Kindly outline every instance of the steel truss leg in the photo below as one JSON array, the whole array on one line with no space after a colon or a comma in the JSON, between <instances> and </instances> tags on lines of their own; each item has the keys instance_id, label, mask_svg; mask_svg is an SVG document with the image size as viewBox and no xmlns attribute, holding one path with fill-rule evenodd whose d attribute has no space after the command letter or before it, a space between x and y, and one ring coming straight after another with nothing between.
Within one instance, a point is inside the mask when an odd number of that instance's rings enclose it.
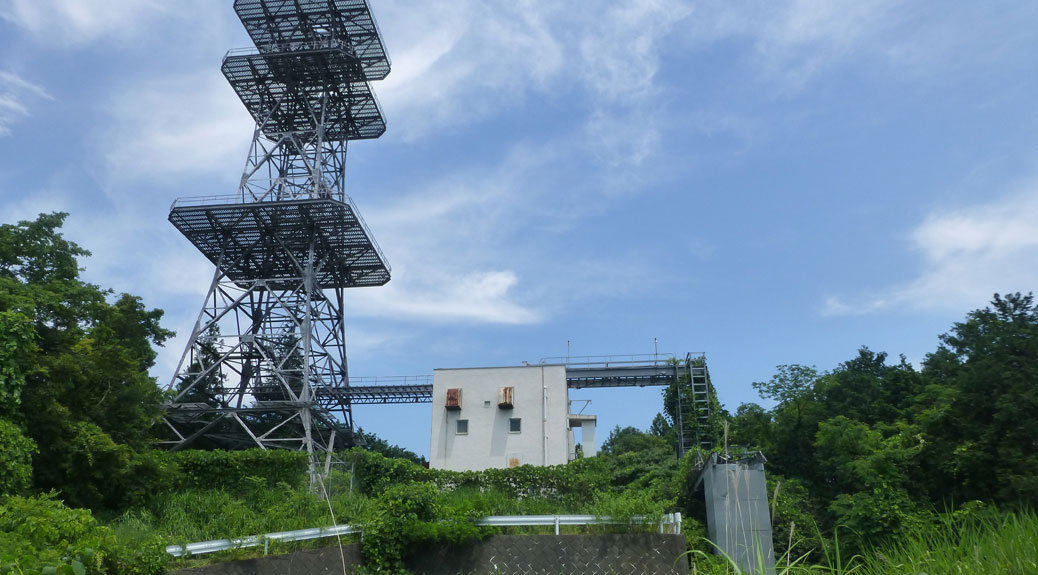
<instances>
[{"instance_id":1,"label":"steel truss leg","mask_svg":"<svg viewBox=\"0 0 1038 575\"><path fill-rule=\"evenodd\" d=\"M218 268L177 372L167 388L172 397L164 423L174 432L167 444L177 450L202 442L210 446L228 448L283 448L305 450L311 455L311 479L319 472L318 458L331 447L331 436L336 431L348 441L352 431L352 414L349 404L322 392L344 386L348 383L342 287L323 292L314 285L313 272L323 264L315 256L316 248L314 239L305 262L300 262L299 277L284 289L285 279L279 279L279 289L269 289L267 281L233 282Z\"/></svg>"}]
</instances>

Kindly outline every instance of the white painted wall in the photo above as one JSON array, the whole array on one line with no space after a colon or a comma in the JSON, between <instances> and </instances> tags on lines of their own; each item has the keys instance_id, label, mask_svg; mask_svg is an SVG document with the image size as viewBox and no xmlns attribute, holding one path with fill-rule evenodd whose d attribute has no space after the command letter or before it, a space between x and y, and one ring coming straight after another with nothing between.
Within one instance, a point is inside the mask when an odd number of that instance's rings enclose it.
<instances>
[{"instance_id":1,"label":"white painted wall","mask_svg":"<svg viewBox=\"0 0 1038 575\"><path fill-rule=\"evenodd\" d=\"M572 461L575 457L575 429L581 429L581 444L582 452L584 457L593 457L597 455L596 431L597 421L597 416L586 414L570 414L568 418L569 420L569 457Z\"/></svg>"},{"instance_id":2,"label":"white painted wall","mask_svg":"<svg viewBox=\"0 0 1038 575\"><path fill-rule=\"evenodd\" d=\"M534 365L511 367L452 369L438 369L434 371L430 463L431 468L457 470L477 470L508 467L510 458L518 458L520 464L541 465L565 464L569 461L568 394L564 365ZM445 407L447 388L460 388L462 392L461 410L449 410ZM501 387L514 387L513 409L498 408L498 392ZM518 434L509 431L509 418L521 418L521 430ZM468 433L457 434L457 422L460 418L468 421Z\"/></svg>"}]
</instances>

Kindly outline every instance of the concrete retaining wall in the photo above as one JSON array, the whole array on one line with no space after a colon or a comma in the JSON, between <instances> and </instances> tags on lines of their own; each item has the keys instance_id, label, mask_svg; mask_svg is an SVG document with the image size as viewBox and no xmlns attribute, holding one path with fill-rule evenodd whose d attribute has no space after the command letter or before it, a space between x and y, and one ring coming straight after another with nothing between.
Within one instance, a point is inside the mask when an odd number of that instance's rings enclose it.
<instances>
[{"instance_id":1,"label":"concrete retaining wall","mask_svg":"<svg viewBox=\"0 0 1038 575\"><path fill-rule=\"evenodd\" d=\"M602 534L598 535L500 535L469 544L419 552L408 559L409 568L417 575L610 575L614 574L649 575L686 575L689 571L684 538L680 535L640 534ZM297 552L291 554L231 562L178 571L178 575L333 575L343 573L343 561L337 546L323 549ZM361 564L359 544L343 545L348 574Z\"/></svg>"}]
</instances>

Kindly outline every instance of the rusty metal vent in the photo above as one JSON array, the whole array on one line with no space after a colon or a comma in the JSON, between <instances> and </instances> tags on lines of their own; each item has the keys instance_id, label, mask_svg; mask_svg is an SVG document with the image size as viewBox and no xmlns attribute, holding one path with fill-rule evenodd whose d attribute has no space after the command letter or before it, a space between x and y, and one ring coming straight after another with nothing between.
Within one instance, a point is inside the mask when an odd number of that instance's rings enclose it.
<instances>
[{"instance_id":1,"label":"rusty metal vent","mask_svg":"<svg viewBox=\"0 0 1038 575\"><path fill-rule=\"evenodd\" d=\"M462 390L459 388L447 388L446 409L451 410L461 410L461 395Z\"/></svg>"},{"instance_id":2,"label":"rusty metal vent","mask_svg":"<svg viewBox=\"0 0 1038 575\"><path fill-rule=\"evenodd\" d=\"M502 409L513 409L514 387L499 387L498 402L498 407Z\"/></svg>"}]
</instances>

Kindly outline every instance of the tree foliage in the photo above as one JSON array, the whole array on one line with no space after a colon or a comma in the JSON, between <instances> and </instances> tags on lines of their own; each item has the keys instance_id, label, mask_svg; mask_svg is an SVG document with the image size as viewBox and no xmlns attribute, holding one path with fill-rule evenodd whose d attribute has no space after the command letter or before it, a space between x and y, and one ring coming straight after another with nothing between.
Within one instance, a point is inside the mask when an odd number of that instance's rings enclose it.
<instances>
[{"instance_id":1,"label":"tree foliage","mask_svg":"<svg viewBox=\"0 0 1038 575\"><path fill-rule=\"evenodd\" d=\"M32 475L32 457L37 451L36 443L32 439L25 437L19 427L8 421L0 419L0 499L4 496L21 493L30 487Z\"/></svg>"},{"instance_id":2,"label":"tree foliage","mask_svg":"<svg viewBox=\"0 0 1038 575\"><path fill-rule=\"evenodd\" d=\"M1033 296L1019 294L995 295L989 307L971 312L942 337L938 350L928 355L919 371L902 356L893 361L887 354L862 347L854 357L827 373L799 365L780 365L771 381L754 383L761 395L777 403L769 411L755 404L742 404L731 421L732 440L767 452L770 470L804 485L823 529L841 525L852 530L847 542L854 549L896 533L909 531L928 521L929 509L953 509L976 499L1009 507L1038 505L1038 420L1032 415L1038 411L1038 311Z\"/></svg>"},{"instance_id":3,"label":"tree foliage","mask_svg":"<svg viewBox=\"0 0 1038 575\"><path fill-rule=\"evenodd\" d=\"M160 575L165 573L169 558L164 549L163 541L157 536L148 537L129 545L119 541L112 530L99 524L88 510L69 508L56 499L54 493L30 497L14 496L0 502L0 575L46 575L50 574L77 575Z\"/></svg>"},{"instance_id":4,"label":"tree foliage","mask_svg":"<svg viewBox=\"0 0 1038 575\"><path fill-rule=\"evenodd\" d=\"M62 236L60 229L67 214L42 214L38 219L0 227L0 417L15 425L37 445L33 460L33 482L38 490L58 490L69 503L95 508L123 506L118 490L140 469L138 453L149 447L150 429L160 415L161 394L148 372L157 357L153 346L163 344L173 333L160 327L161 310L147 310L141 299L127 294L115 295L109 290L81 281L78 260L90 253Z\"/></svg>"},{"instance_id":5,"label":"tree foliage","mask_svg":"<svg viewBox=\"0 0 1038 575\"><path fill-rule=\"evenodd\" d=\"M938 483L935 488L958 501L993 500L1002 503L1037 503L1038 496L1038 420L1035 416L1038 411L1038 309L1033 296L1016 293L1005 296L996 295L990 307L969 313L965 321L954 325L951 331L941 337L941 346L926 358L923 369L930 382L919 402L919 418L929 441L927 457L937 463L932 468Z\"/></svg>"},{"instance_id":6,"label":"tree foliage","mask_svg":"<svg viewBox=\"0 0 1038 575\"><path fill-rule=\"evenodd\" d=\"M406 459L420 465L426 465L426 459L411 451L390 443L372 433L365 432L362 428L358 428L354 436L361 441L357 442L363 449L381 454L390 458L397 458Z\"/></svg>"}]
</instances>

